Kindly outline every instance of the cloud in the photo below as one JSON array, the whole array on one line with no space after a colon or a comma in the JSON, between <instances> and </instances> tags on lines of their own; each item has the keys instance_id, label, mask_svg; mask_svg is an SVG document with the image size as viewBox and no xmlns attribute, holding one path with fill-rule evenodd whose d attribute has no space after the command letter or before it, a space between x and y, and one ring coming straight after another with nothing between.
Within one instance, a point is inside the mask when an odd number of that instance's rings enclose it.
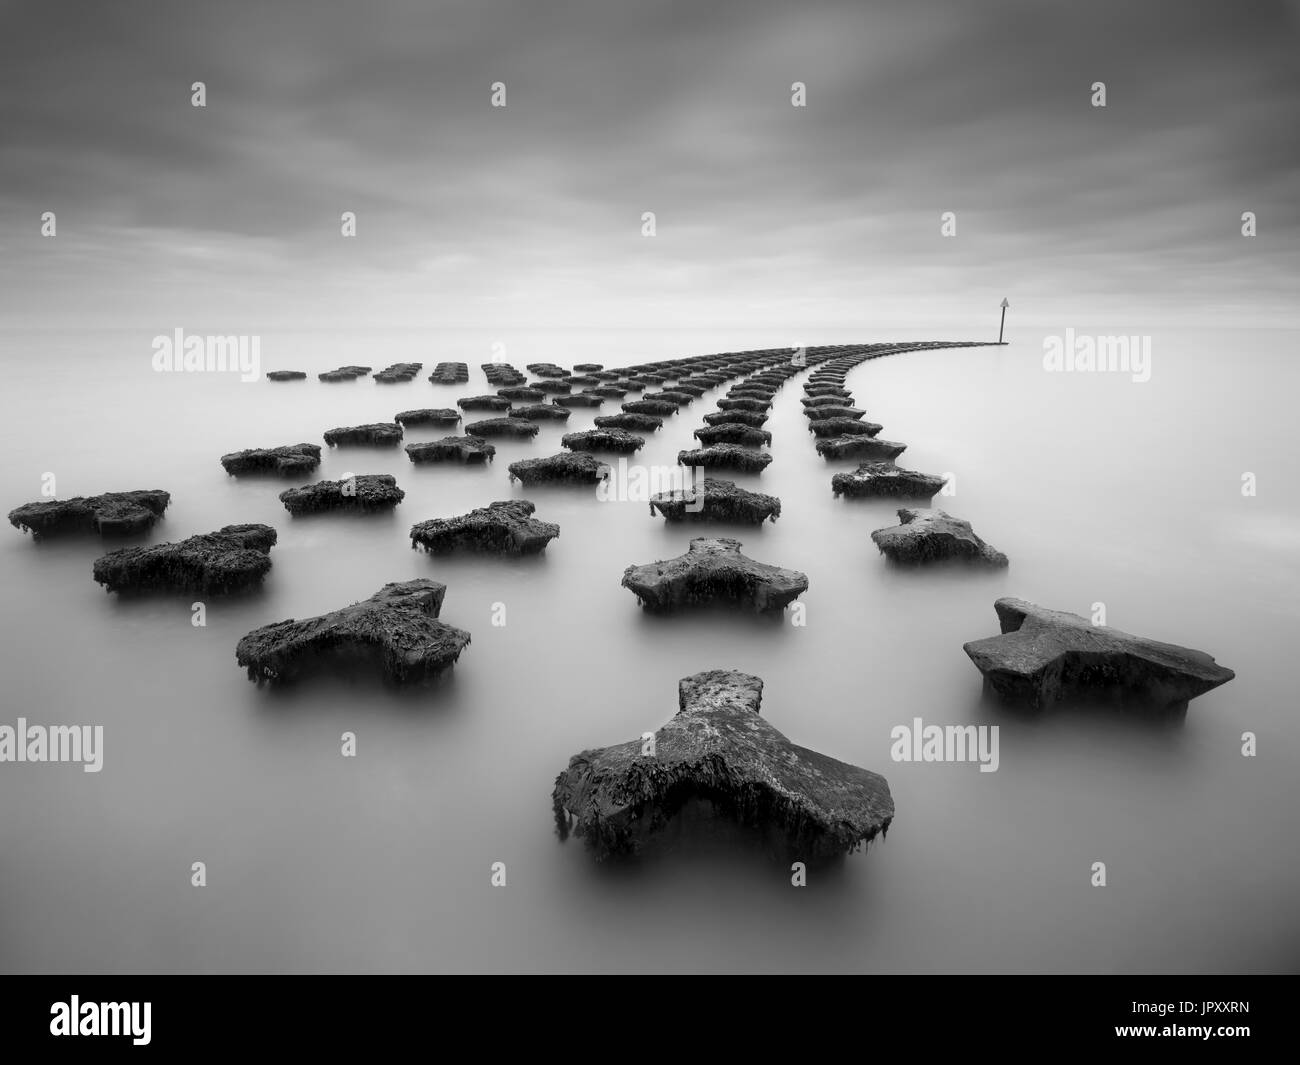
<instances>
[{"instance_id":1,"label":"cloud","mask_svg":"<svg viewBox=\"0 0 1300 1065\"><path fill-rule=\"evenodd\" d=\"M705 5L566 3L128 3L14 4L0 9L1 226L7 322L151 322L185 315L235 315L286 324L373 315L377 324L607 324L666 314L676 325L925 324L924 315L980 316L1004 294L1052 319L1096 313L1210 315L1215 305L1249 309L1252 321L1294 321L1297 273L1300 82L1295 5L1199 3L712 3ZM358 237L340 237L340 212L357 212ZM1257 211L1260 236L1240 236L1240 214ZM40 237L40 213L57 212L58 237ZM940 212L957 213L957 237L940 237ZM208 108L190 107L190 84L207 84ZM1107 83L1108 107L1089 105L1092 82ZM492 82L507 84L508 107L490 107ZM807 83L808 107L790 106L793 81ZM642 211L656 212L657 237L640 236Z\"/></svg>"}]
</instances>

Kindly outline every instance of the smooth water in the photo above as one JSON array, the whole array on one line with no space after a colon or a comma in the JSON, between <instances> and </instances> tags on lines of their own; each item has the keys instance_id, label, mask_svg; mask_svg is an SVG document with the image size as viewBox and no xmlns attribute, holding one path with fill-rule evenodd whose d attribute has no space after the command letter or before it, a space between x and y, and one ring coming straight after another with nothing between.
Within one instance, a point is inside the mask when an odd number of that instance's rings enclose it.
<instances>
[{"instance_id":1,"label":"smooth water","mask_svg":"<svg viewBox=\"0 0 1300 1065\"><path fill-rule=\"evenodd\" d=\"M104 770L95 775L69 765L0 764L0 967L9 971L1166 971L1295 969L1300 952L1300 864L1294 834L1300 730L1285 665L1299 634L1295 333L1155 331L1152 378L1043 372L1041 332L1024 331L1010 346L925 352L865 362L848 383L886 438L909 443L902 465L956 476L956 495L935 500L1011 557L1007 572L895 572L876 552L868 533L894 521L890 504L832 499L829 474L802 422L799 378L780 392L770 423L775 461L761 476L735 479L782 498L779 523L735 532L751 557L807 572L806 626L722 614L650 618L618 582L625 566L678 554L713 526L666 526L641 502L597 502L592 489L512 487L507 463L559 450L558 439L603 411L578 410L531 442L499 441L488 467L412 466L401 449L327 449L318 477L391 472L408 496L390 516L289 518L275 498L284 482L225 476L218 456L245 447L321 441L322 431L491 390L478 367L504 339L509 362L626 363L783 344L770 334L653 332L493 335L472 333L262 334L263 369L307 369L307 382L242 384L235 375L154 374L148 332L2 334L5 509L40 497L42 474L56 475L59 497L158 486L174 498L151 540L177 539L234 522L269 522L281 533L264 591L234 600L207 599L206 627L191 625L191 596L118 599L92 582L93 538L39 543L7 527L1 538L4 722L104 725ZM571 754L651 732L675 713L678 678L706 668L741 668L765 679L763 714L796 743L885 774L898 810L887 839L792 888L789 868L739 846L691 846L631 868L596 866L579 841L557 842L549 789ZM992 600L1003 594L1087 615L1102 602L1114 627L1210 651L1238 678L1194 702L1181 726L1073 711L1026 718L987 705L961 643L997 632ZM452 674L429 688L396 693L368 680L310 682L276 693L251 684L233 660L238 637L268 621L319 614L418 575L449 585L442 617L474 635ZM433 557L409 549L410 524L520 495L563 530L541 558ZM889 730L918 716L927 723L1000 725L1000 768L891 762ZM636 459L670 465L727 385L684 408ZM314 373L345 363L384 364L423 360L425 374L410 384L318 383ZM443 359L470 363L470 384L448 389L424 378ZM808 344L938 338L916 334L805 336ZM358 757L340 756L343 732L357 733ZM206 862L207 887L191 887L192 862ZM506 863L506 887L490 886L491 863ZM1258 756L1242 757L1244 731L1258 735ZM416 427L406 440L434 439L448 430ZM1091 886L1095 861L1106 862L1107 886ZM1256 474L1257 495L1242 495L1242 474Z\"/></svg>"}]
</instances>

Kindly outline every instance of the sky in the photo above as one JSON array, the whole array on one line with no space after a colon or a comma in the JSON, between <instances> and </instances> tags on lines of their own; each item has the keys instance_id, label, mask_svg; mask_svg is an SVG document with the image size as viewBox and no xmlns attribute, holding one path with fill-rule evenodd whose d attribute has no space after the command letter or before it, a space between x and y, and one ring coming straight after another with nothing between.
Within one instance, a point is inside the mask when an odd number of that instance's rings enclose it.
<instances>
[{"instance_id":1,"label":"sky","mask_svg":"<svg viewBox=\"0 0 1300 1065\"><path fill-rule=\"evenodd\" d=\"M1296 326L1300 278L1300 4L1292 2L928 0L832 3L426 0L135 3L40 0L0 5L0 327L133 326L158 329L500 326L504 328L841 328L861 340L873 326L984 330L1005 296L1023 321ZM1258 236L1242 237L1242 212L1255 211ZM356 236L341 235L342 212L356 212ZM193 82L206 84L206 108L192 107ZM806 107L792 107L792 83L806 85ZM1106 107L1093 107L1093 82L1106 83ZM56 236L42 236L42 213L55 212ZM506 107L491 106L495 82L506 85ZM945 211L955 213L955 236L940 233ZM655 213L655 235L643 236L643 213Z\"/></svg>"}]
</instances>

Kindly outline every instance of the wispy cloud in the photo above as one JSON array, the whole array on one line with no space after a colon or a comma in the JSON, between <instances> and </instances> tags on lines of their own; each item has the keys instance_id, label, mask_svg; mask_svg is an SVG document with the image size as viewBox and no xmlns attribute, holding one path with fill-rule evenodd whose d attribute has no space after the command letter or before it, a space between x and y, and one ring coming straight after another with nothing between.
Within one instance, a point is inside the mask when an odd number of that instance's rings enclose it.
<instances>
[{"instance_id":1,"label":"wispy cloud","mask_svg":"<svg viewBox=\"0 0 1300 1065\"><path fill-rule=\"evenodd\" d=\"M1295 4L1149 3L712 3L705 5L495 2L326 4L295 0L274 4L12 3L0 8L0 276L7 324L148 322L229 316L271 323L601 325L662 321L676 325L867 326L982 316L1003 295L1043 318L1207 314L1245 307L1254 321L1293 321L1300 266L1298 30ZM358 213L357 238L339 236L340 212ZM57 212L58 237L40 237L41 212ZM1260 236L1242 238L1240 214L1256 211ZM1092 82L1107 82L1108 107L1089 106ZM207 83L208 107L190 107L191 82ZM957 213L957 237L940 237L940 212ZM791 82L807 83L808 107L791 107ZM490 107L492 82L507 84L508 107ZM656 212L657 236L641 237L641 212Z\"/></svg>"}]
</instances>

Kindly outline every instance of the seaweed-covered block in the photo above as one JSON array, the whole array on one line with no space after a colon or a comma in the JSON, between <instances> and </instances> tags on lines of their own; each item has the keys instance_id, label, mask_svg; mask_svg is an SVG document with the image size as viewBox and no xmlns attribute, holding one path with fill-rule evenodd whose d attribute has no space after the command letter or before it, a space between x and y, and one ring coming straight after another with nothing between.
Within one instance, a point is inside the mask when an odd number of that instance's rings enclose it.
<instances>
[{"instance_id":1,"label":"seaweed-covered block","mask_svg":"<svg viewBox=\"0 0 1300 1065\"><path fill-rule=\"evenodd\" d=\"M657 511L668 521L711 521L759 524L766 520L776 521L781 511L781 503L777 497L742 489L730 481L704 477L703 482L690 487L653 495L649 501L652 516Z\"/></svg>"},{"instance_id":2,"label":"seaweed-covered block","mask_svg":"<svg viewBox=\"0 0 1300 1065\"><path fill-rule=\"evenodd\" d=\"M722 411L742 410L754 412L764 412L770 409L772 400L741 396L737 398L723 398L718 401L718 408Z\"/></svg>"},{"instance_id":3,"label":"seaweed-covered block","mask_svg":"<svg viewBox=\"0 0 1300 1065\"><path fill-rule=\"evenodd\" d=\"M23 531L30 531L34 540L61 535L90 533L108 537L138 534L151 528L163 514L170 502L170 494L162 490L137 490L61 500L50 500L25 504L9 512L8 519L11 525Z\"/></svg>"},{"instance_id":4,"label":"seaweed-covered block","mask_svg":"<svg viewBox=\"0 0 1300 1065\"><path fill-rule=\"evenodd\" d=\"M554 483L595 484L609 477L610 467L588 452L562 452L551 456L522 460L510 464L508 469L511 480L519 480L523 485Z\"/></svg>"},{"instance_id":5,"label":"seaweed-covered block","mask_svg":"<svg viewBox=\"0 0 1300 1065\"><path fill-rule=\"evenodd\" d=\"M908 445L865 435L843 435L834 437L824 438L816 440L816 450L818 454L829 459L856 458L870 460L894 460L905 450Z\"/></svg>"},{"instance_id":6,"label":"seaweed-covered block","mask_svg":"<svg viewBox=\"0 0 1300 1065\"><path fill-rule=\"evenodd\" d=\"M678 413L678 405L669 401L640 399L626 402L621 405L622 412L651 415L665 417Z\"/></svg>"},{"instance_id":7,"label":"seaweed-covered block","mask_svg":"<svg viewBox=\"0 0 1300 1065\"><path fill-rule=\"evenodd\" d=\"M616 415L598 416L593 419L594 425L599 428L615 428L627 430L655 431L663 426L663 418L654 415L630 413L625 412Z\"/></svg>"},{"instance_id":8,"label":"seaweed-covered block","mask_svg":"<svg viewBox=\"0 0 1300 1065\"><path fill-rule=\"evenodd\" d=\"M413 526L410 533L413 547L421 547L432 553L446 553L457 549L516 554L534 554L544 550L548 543L561 534L559 525L532 518L536 506L528 500L510 500L493 503L460 516L426 521Z\"/></svg>"},{"instance_id":9,"label":"seaweed-covered block","mask_svg":"<svg viewBox=\"0 0 1300 1065\"><path fill-rule=\"evenodd\" d=\"M540 389L516 385L499 388L496 395L511 401L539 402L545 398L546 393Z\"/></svg>"},{"instance_id":10,"label":"seaweed-covered block","mask_svg":"<svg viewBox=\"0 0 1300 1065\"><path fill-rule=\"evenodd\" d=\"M499 395L482 395L463 398L457 401L457 405L464 411L476 410L497 411L508 411L512 405L511 400Z\"/></svg>"},{"instance_id":11,"label":"seaweed-covered block","mask_svg":"<svg viewBox=\"0 0 1300 1065\"><path fill-rule=\"evenodd\" d=\"M538 425L527 419L508 417L487 419L470 423L464 426L466 434L487 437L492 436L530 438L536 436L540 429Z\"/></svg>"},{"instance_id":12,"label":"seaweed-covered block","mask_svg":"<svg viewBox=\"0 0 1300 1065\"><path fill-rule=\"evenodd\" d=\"M262 524L229 525L213 533L194 536L180 542L123 548L100 557L93 563L93 578L111 592L148 590L213 594L234 592L259 585L271 567L269 553L278 538L275 529Z\"/></svg>"},{"instance_id":13,"label":"seaweed-covered block","mask_svg":"<svg viewBox=\"0 0 1300 1065\"><path fill-rule=\"evenodd\" d=\"M1233 671L1221 666L1205 652L1143 638L1113 628L1093 625L1089 619L1013 598L1000 598L994 604L1002 634L971 642L962 647L983 675L986 694L994 694L1007 702L1042 709L1060 702L1078 699L1110 702L1164 712L1185 712L1189 701L1235 678Z\"/></svg>"},{"instance_id":14,"label":"seaweed-covered block","mask_svg":"<svg viewBox=\"0 0 1300 1065\"><path fill-rule=\"evenodd\" d=\"M557 833L563 841L571 833L582 839L597 860L635 855L648 849L655 836L690 804L702 803L757 834L781 845L782 859L823 860L855 852L891 826L895 807L885 777L793 744L760 716L763 681L755 676L731 670L712 670L685 677L679 684L679 712L654 734L652 746L640 738L602 749L588 749L574 756L555 782L552 798Z\"/></svg>"},{"instance_id":15,"label":"seaweed-covered block","mask_svg":"<svg viewBox=\"0 0 1300 1065\"><path fill-rule=\"evenodd\" d=\"M772 437L770 432L739 423L733 422L709 426L695 430L693 434L702 444L709 446L719 443L737 444L749 447L758 447L771 444Z\"/></svg>"},{"instance_id":16,"label":"seaweed-covered block","mask_svg":"<svg viewBox=\"0 0 1300 1065\"><path fill-rule=\"evenodd\" d=\"M236 648L236 661L256 682L286 683L328 666L343 666L377 671L387 681L398 684L427 679L453 665L470 641L469 633L438 620L447 586L431 580L420 579L387 585L368 599L317 617L301 620L291 619L261 627L243 636Z\"/></svg>"},{"instance_id":17,"label":"seaweed-covered block","mask_svg":"<svg viewBox=\"0 0 1300 1065\"><path fill-rule=\"evenodd\" d=\"M831 478L834 496L888 498L929 499L942 488L947 481L942 477L911 471L887 462L866 462L850 473L837 473Z\"/></svg>"},{"instance_id":18,"label":"seaweed-covered block","mask_svg":"<svg viewBox=\"0 0 1300 1065\"><path fill-rule=\"evenodd\" d=\"M376 383L393 383L410 382L419 372L423 363L415 362L395 363L372 375Z\"/></svg>"},{"instance_id":19,"label":"seaweed-covered block","mask_svg":"<svg viewBox=\"0 0 1300 1065\"><path fill-rule=\"evenodd\" d=\"M419 464L426 463L455 462L466 464L482 464L492 461L495 455L495 446L480 437L472 436L449 436L435 441L406 444L405 450L411 462Z\"/></svg>"},{"instance_id":20,"label":"seaweed-covered block","mask_svg":"<svg viewBox=\"0 0 1300 1065\"><path fill-rule=\"evenodd\" d=\"M509 416L530 421L567 421L571 415L571 411L565 407L552 404L536 404L516 408L510 411Z\"/></svg>"},{"instance_id":21,"label":"seaweed-covered block","mask_svg":"<svg viewBox=\"0 0 1300 1065\"><path fill-rule=\"evenodd\" d=\"M565 434L561 440L561 446L577 451L607 451L623 454L631 454L645 445L645 439L622 429L612 428L600 428L581 432Z\"/></svg>"},{"instance_id":22,"label":"seaweed-covered block","mask_svg":"<svg viewBox=\"0 0 1300 1065\"><path fill-rule=\"evenodd\" d=\"M273 472L284 475L295 475L309 472L319 466L321 459L321 449L319 445L302 443L265 449L249 449L224 455L219 460L228 474Z\"/></svg>"},{"instance_id":23,"label":"seaweed-covered block","mask_svg":"<svg viewBox=\"0 0 1300 1065\"><path fill-rule=\"evenodd\" d=\"M402 426L441 425L455 424L461 420L461 413L451 408L425 408L398 412L394 417L394 421Z\"/></svg>"},{"instance_id":24,"label":"seaweed-covered block","mask_svg":"<svg viewBox=\"0 0 1300 1065\"><path fill-rule=\"evenodd\" d=\"M671 403L679 407L686 406L693 402L695 397L692 393L673 390L665 390L656 392L647 392L642 397L642 401L659 401Z\"/></svg>"},{"instance_id":25,"label":"seaweed-covered block","mask_svg":"<svg viewBox=\"0 0 1300 1065\"><path fill-rule=\"evenodd\" d=\"M435 366L434 370L429 377L429 381L434 384L453 385L468 382L469 377L468 366L463 362L440 362Z\"/></svg>"},{"instance_id":26,"label":"seaweed-covered block","mask_svg":"<svg viewBox=\"0 0 1300 1065\"><path fill-rule=\"evenodd\" d=\"M555 378L542 378L544 379L529 382L527 387L546 394L557 395L568 395L572 390L572 384L567 380Z\"/></svg>"},{"instance_id":27,"label":"seaweed-covered block","mask_svg":"<svg viewBox=\"0 0 1300 1065\"><path fill-rule=\"evenodd\" d=\"M553 399L553 404L563 407L574 408L580 407L589 408L600 407L605 401L605 397L591 392L581 392L576 394L558 396Z\"/></svg>"},{"instance_id":28,"label":"seaweed-covered block","mask_svg":"<svg viewBox=\"0 0 1300 1065\"><path fill-rule=\"evenodd\" d=\"M735 444L720 443L697 449L679 451L677 458L678 463L685 466L719 469L731 469L746 472L760 472L772 462L772 455Z\"/></svg>"},{"instance_id":29,"label":"seaweed-covered block","mask_svg":"<svg viewBox=\"0 0 1300 1065\"><path fill-rule=\"evenodd\" d=\"M318 379L325 382L353 381L370 373L371 368L366 366L351 365L318 374Z\"/></svg>"},{"instance_id":30,"label":"seaweed-covered block","mask_svg":"<svg viewBox=\"0 0 1300 1065\"><path fill-rule=\"evenodd\" d=\"M816 437L822 439L848 435L875 436L881 431L883 425L849 418L837 417L809 422L809 430Z\"/></svg>"},{"instance_id":31,"label":"seaweed-covered block","mask_svg":"<svg viewBox=\"0 0 1300 1065\"><path fill-rule=\"evenodd\" d=\"M708 426L715 426L725 424L741 424L755 428L760 428L768 421L769 415L763 412L732 410L714 412L704 415L703 420Z\"/></svg>"},{"instance_id":32,"label":"seaweed-covered block","mask_svg":"<svg viewBox=\"0 0 1300 1065\"><path fill-rule=\"evenodd\" d=\"M808 588L808 578L803 573L755 561L742 554L740 541L729 538L697 538L692 540L687 553L672 559L626 568L621 585L631 589L647 610L665 612L691 605L719 602L746 605L759 612L780 612Z\"/></svg>"},{"instance_id":33,"label":"seaweed-covered block","mask_svg":"<svg viewBox=\"0 0 1300 1065\"><path fill-rule=\"evenodd\" d=\"M1004 568L1009 564L1006 555L990 546L974 533L970 523L954 517L939 509L898 509L899 525L873 531L872 539L882 553L892 561L907 564L921 564L951 560Z\"/></svg>"},{"instance_id":34,"label":"seaweed-covered block","mask_svg":"<svg viewBox=\"0 0 1300 1065\"><path fill-rule=\"evenodd\" d=\"M391 422L336 428L325 431L324 438L328 446L351 445L397 446L403 440L403 431L401 425Z\"/></svg>"},{"instance_id":35,"label":"seaweed-covered block","mask_svg":"<svg viewBox=\"0 0 1300 1065\"><path fill-rule=\"evenodd\" d=\"M279 498L289 513L295 515L326 511L356 511L369 512L393 508L404 498L405 492L397 487L395 479L392 475L365 474L348 477L335 481L323 481L282 492Z\"/></svg>"},{"instance_id":36,"label":"seaweed-covered block","mask_svg":"<svg viewBox=\"0 0 1300 1065\"><path fill-rule=\"evenodd\" d=\"M827 405L816 407L809 407L805 409L805 415L809 421L814 422L832 419L847 419L858 421L865 417L866 411L849 406Z\"/></svg>"}]
</instances>

